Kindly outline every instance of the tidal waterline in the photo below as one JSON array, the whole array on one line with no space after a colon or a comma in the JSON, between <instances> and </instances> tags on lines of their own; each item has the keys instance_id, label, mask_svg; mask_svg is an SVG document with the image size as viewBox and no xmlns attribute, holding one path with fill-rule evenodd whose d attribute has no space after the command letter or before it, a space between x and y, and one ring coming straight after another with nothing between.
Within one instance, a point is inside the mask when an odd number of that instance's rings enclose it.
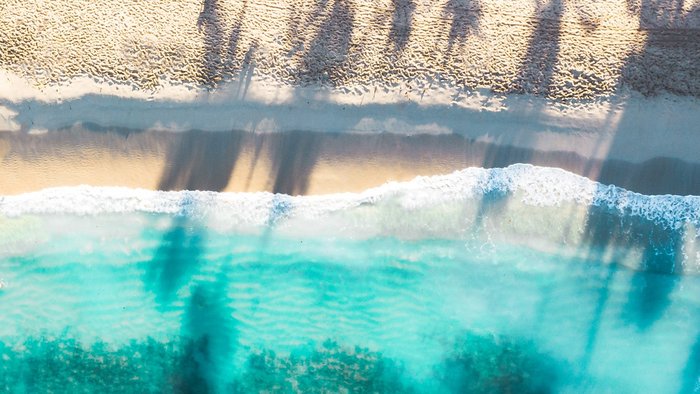
<instances>
[{"instance_id":1,"label":"tidal waterline","mask_svg":"<svg viewBox=\"0 0 700 394\"><path fill-rule=\"evenodd\" d=\"M158 195L178 198L178 212L133 211L77 213L55 206L52 212L11 212L12 201L3 200L0 308L0 358L0 388L12 392L76 391L153 392L338 392L692 392L697 389L700 329L700 277L691 273L696 263L692 216L679 219L680 225L663 224L664 217L632 210L625 216L607 206L585 207L586 220L576 220L580 212L563 203L548 206L519 204L514 193L498 187L499 172L484 173L490 184L481 197L447 198L448 180L431 180L429 191L401 186L388 196L367 198L361 204L340 204L332 214L318 209L320 202L271 195L260 224L241 224L256 209L231 197L230 208L242 216L229 216L222 208L206 212L205 197L193 193ZM104 206L135 203L132 194L98 198ZM581 253L571 253L564 244L545 248L537 237L569 241ZM69 205L88 210L90 189L82 189ZM667 207L687 207L675 199ZM259 205L263 196L250 199Z\"/></svg>"}]
</instances>

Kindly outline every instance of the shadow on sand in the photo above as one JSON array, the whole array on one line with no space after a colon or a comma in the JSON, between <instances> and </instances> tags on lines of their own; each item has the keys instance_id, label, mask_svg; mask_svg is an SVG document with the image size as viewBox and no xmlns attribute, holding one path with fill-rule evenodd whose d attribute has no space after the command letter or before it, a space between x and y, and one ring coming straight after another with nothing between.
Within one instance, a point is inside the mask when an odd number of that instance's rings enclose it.
<instances>
[{"instance_id":1,"label":"shadow on sand","mask_svg":"<svg viewBox=\"0 0 700 394\"><path fill-rule=\"evenodd\" d=\"M482 12L479 0L449 0L443 10L443 15L451 20L447 51L452 52L454 47L462 45L465 43L468 36L478 33L479 29L479 22Z\"/></svg>"},{"instance_id":2,"label":"shadow on sand","mask_svg":"<svg viewBox=\"0 0 700 394\"><path fill-rule=\"evenodd\" d=\"M548 0L545 4L538 0L537 11L537 20L524 57L515 81L515 92L546 96L549 92L559 55L561 26L564 9L563 0Z\"/></svg>"},{"instance_id":3,"label":"shadow on sand","mask_svg":"<svg viewBox=\"0 0 700 394\"><path fill-rule=\"evenodd\" d=\"M354 17L354 13L347 0L333 0L329 15L323 17L324 19L308 46L308 48L301 61L298 77L305 83L313 83L330 84L334 86L341 85L343 81L339 71L346 62L352 36ZM326 4L328 0L323 1L317 0L319 9Z\"/></svg>"},{"instance_id":4,"label":"shadow on sand","mask_svg":"<svg viewBox=\"0 0 700 394\"><path fill-rule=\"evenodd\" d=\"M177 147L171 148L166 157L166 166L158 186L159 190L197 190L220 191L224 190L228 184L240 152L242 136L240 132L213 132L190 131L182 133L176 143Z\"/></svg>"},{"instance_id":5,"label":"shadow on sand","mask_svg":"<svg viewBox=\"0 0 700 394\"><path fill-rule=\"evenodd\" d=\"M406 46L410 37L414 13L416 6L413 0L392 0L392 6L393 10L392 15L392 23L389 35L394 45L394 52L401 53Z\"/></svg>"}]
</instances>

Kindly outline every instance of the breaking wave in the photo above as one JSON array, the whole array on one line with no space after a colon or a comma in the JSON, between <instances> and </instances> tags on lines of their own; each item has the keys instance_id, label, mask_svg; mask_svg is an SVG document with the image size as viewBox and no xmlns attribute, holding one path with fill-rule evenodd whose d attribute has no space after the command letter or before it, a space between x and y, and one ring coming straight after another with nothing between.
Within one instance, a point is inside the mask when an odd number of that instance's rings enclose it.
<instances>
[{"instance_id":1,"label":"breaking wave","mask_svg":"<svg viewBox=\"0 0 700 394\"><path fill-rule=\"evenodd\" d=\"M359 193L347 193L318 196L290 196L265 192L251 193L228 193L204 191L154 191L116 187L99 187L85 186L52 188L20 195L0 197L0 213L8 217L26 214L48 214L59 213L85 215L138 212L200 216L216 212L220 214L235 214L239 219L251 224L270 224L286 217L315 217L364 205L394 200L403 208L409 211L445 203L475 200L494 194L515 194L523 204L539 207L550 207L570 203L582 206L604 207L621 215L641 217L669 228L680 228L687 224L700 225L700 196L656 195L652 196L635 193L613 185L604 185L561 169L535 166L527 164L517 164L504 168L469 168L446 175L422 177L403 183L393 182Z\"/></svg>"}]
</instances>

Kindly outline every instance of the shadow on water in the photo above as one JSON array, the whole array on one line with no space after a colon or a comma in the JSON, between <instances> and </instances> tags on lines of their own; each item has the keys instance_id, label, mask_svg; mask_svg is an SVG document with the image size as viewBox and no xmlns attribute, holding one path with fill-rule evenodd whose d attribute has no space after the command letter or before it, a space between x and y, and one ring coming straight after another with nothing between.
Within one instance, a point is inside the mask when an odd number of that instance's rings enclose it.
<instances>
[{"instance_id":1,"label":"shadow on water","mask_svg":"<svg viewBox=\"0 0 700 394\"><path fill-rule=\"evenodd\" d=\"M619 268L617 264L612 264L608 269L604 279L599 285L599 290L597 296L597 301L591 321L591 323L586 334L586 340L583 357L581 361L581 366L584 371L588 369L594 352L599 333L603 315L608 300L610 295L610 288L617 273Z\"/></svg>"},{"instance_id":2,"label":"shadow on water","mask_svg":"<svg viewBox=\"0 0 700 394\"><path fill-rule=\"evenodd\" d=\"M270 144L270 152L271 165L268 177L269 183L268 188L275 194L268 216L267 225L261 237L260 249L264 250L269 243L277 222L287 216L293 208L292 204L288 196L305 195L309 186L309 180L318 159L321 144L319 133L299 132L288 132L280 134L273 135Z\"/></svg>"},{"instance_id":3,"label":"shadow on water","mask_svg":"<svg viewBox=\"0 0 700 394\"><path fill-rule=\"evenodd\" d=\"M482 167L487 168L499 168L506 167L513 164L520 163L529 163L533 162L533 157L536 152L534 150L521 148L506 145L490 144L484 148Z\"/></svg>"},{"instance_id":4,"label":"shadow on water","mask_svg":"<svg viewBox=\"0 0 700 394\"><path fill-rule=\"evenodd\" d=\"M167 231L163 235L159 245L147 269L145 280L147 285L150 286L160 307L167 308L174 300L178 291L187 284L203 263L202 258L205 239L204 231L191 223L189 219L183 216L178 216Z\"/></svg>"},{"instance_id":5,"label":"shadow on water","mask_svg":"<svg viewBox=\"0 0 700 394\"><path fill-rule=\"evenodd\" d=\"M229 376L228 366L236 347L236 326L229 303L228 288L228 261L221 262L221 267L212 273L212 266L220 263L210 260L206 253L206 229L194 219L183 216L176 217L170 228L166 230L154 255L147 269L145 278L146 286L154 293L158 307L162 311L178 308L178 301L185 301L186 307L182 319L181 327L182 355L175 369L170 383L178 393L201 393L220 392L224 384L224 377ZM184 300L179 293L189 297ZM185 201L183 211L188 209ZM190 288L181 293L186 287Z\"/></svg>"},{"instance_id":6,"label":"shadow on water","mask_svg":"<svg viewBox=\"0 0 700 394\"><path fill-rule=\"evenodd\" d=\"M517 163L527 163L532 162L533 154L533 150L529 149L516 148L511 146L503 146L492 144L485 147L481 164L481 168L502 168ZM490 217L496 217L505 211L511 196L508 192L501 191L497 187L489 186L489 191L483 195L478 203L475 220L475 228L479 229L483 229L486 223L484 222ZM487 185L493 185L498 181L498 175L492 171L488 173Z\"/></svg>"},{"instance_id":7,"label":"shadow on water","mask_svg":"<svg viewBox=\"0 0 700 394\"><path fill-rule=\"evenodd\" d=\"M503 211L506 207L511 196L508 192L500 190L496 187L487 186L488 191L483 194L477 204L477 209L475 214L474 225L474 230L488 231L488 220L497 218ZM497 178L497 176L492 172L488 172L487 185L492 185Z\"/></svg>"},{"instance_id":8,"label":"shadow on water","mask_svg":"<svg viewBox=\"0 0 700 394\"><path fill-rule=\"evenodd\" d=\"M638 164L611 160L605 160L597 171L597 180L604 184L613 184L640 193L649 195L660 194L691 195L700 195L700 165L669 157L657 157Z\"/></svg>"},{"instance_id":9,"label":"shadow on water","mask_svg":"<svg viewBox=\"0 0 700 394\"><path fill-rule=\"evenodd\" d=\"M621 319L641 331L649 330L664 315L671 303L671 296L680 283L683 267L684 229L668 228L655 220L647 219L626 210L619 212L603 207L591 207L587 215L585 232L586 242L590 245L589 258L601 262L609 251L617 252L614 262L636 258L636 267L630 279L629 288ZM630 55L621 71L623 79L633 89L645 95L653 95L665 90L675 93L689 94L675 91L671 76L675 68L688 69L675 64L676 60L660 59L670 53L678 55L686 49L689 54L696 50L700 40L694 40L698 32L687 29L682 0L627 0L628 11L638 15L640 27L647 35L644 48ZM595 170L583 172L600 182L620 186L646 194L697 194L697 176L694 172L697 165L666 157L657 157L640 164L625 163L613 160L603 160ZM593 353L601 317L608 301L609 286L621 270L613 266L602 283L595 314L590 327L584 360L587 365ZM608 155L628 148L627 144L637 138L638 122L633 116L624 113L615 126L615 137L608 147ZM606 193L606 188L601 186L597 193ZM691 357L698 357L698 351L693 349ZM664 131L660 121L657 132Z\"/></svg>"},{"instance_id":10,"label":"shadow on water","mask_svg":"<svg viewBox=\"0 0 700 394\"><path fill-rule=\"evenodd\" d=\"M389 35L394 44L394 51L397 53L401 53L406 46L410 37L414 12L416 7L414 0L392 0L393 13L392 14L392 23Z\"/></svg>"},{"instance_id":11,"label":"shadow on water","mask_svg":"<svg viewBox=\"0 0 700 394\"><path fill-rule=\"evenodd\" d=\"M629 301L626 310L628 320L641 329L647 329L660 317L669 303L670 294L678 284L682 270L682 250L684 233L682 229L665 228L663 225L652 220L633 215L629 212L612 212L606 207L593 207L589 210L585 232L587 243L592 247L591 254L593 258L600 258L610 248L618 252L618 260L627 259L634 248L642 251L630 287Z\"/></svg>"},{"instance_id":12,"label":"shadow on water","mask_svg":"<svg viewBox=\"0 0 700 394\"><path fill-rule=\"evenodd\" d=\"M639 329L647 329L660 319L671 302L670 296L680 282L681 272L677 269L681 264L682 232L673 232L668 239L660 242L652 241L644 247L643 260L644 270L635 272L631 284L627 310L628 317Z\"/></svg>"},{"instance_id":13,"label":"shadow on water","mask_svg":"<svg viewBox=\"0 0 700 394\"><path fill-rule=\"evenodd\" d=\"M179 380L173 383L178 393L199 393L222 392L222 388L227 384L222 377L227 375L226 365L230 364L235 349L236 339L236 328L231 309L228 305L228 279L224 268L213 282L201 282L196 285L189 300L189 305L183 318L183 325L184 355L179 374Z\"/></svg>"},{"instance_id":14,"label":"shadow on water","mask_svg":"<svg viewBox=\"0 0 700 394\"><path fill-rule=\"evenodd\" d=\"M695 394L700 393L700 334L698 334L695 342L690 350L688 359L682 377L682 385L679 394Z\"/></svg>"},{"instance_id":15,"label":"shadow on water","mask_svg":"<svg viewBox=\"0 0 700 394\"><path fill-rule=\"evenodd\" d=\"M166 166L158 187L161 190L198 190L221 191L225 189L229 181L239 154L241 142L241 132L215 132L189 131L183 133L180 137L176 147L167 153Z\"/></svg>"},{"instance_id":16,"label":"shadow on water","mask_svg":"<svg viewBox=\"0 0 700 394\"><path fill-rule=\"evenodd\" d=\"M683 230L666 228L661 224L626 211L618 212L606 207L595 206L589 208L584 232L585 244L589 247L588 258L595 264L602 264L608 254L614 252L612 263L605 276L597 285L599 289L597 302L586 337L582 367L587 368L592 360L604 311L608 302L611 286L622 269L619 265L626 261L628 265L634 259L635 268L631 277L626 301L620 319L642 331L648 330L661 318L671 302L671 295L680 282L682 271ZM606 192L601 189L599 193Z\"/></svg>"},{"instance_id":17,"label":"shadow on water","mask_svg":"<svg viewBox=\"0 0 700 394\"><path fill-rule=\"evenodd\" d=\"M589 259L595 264L602 263L606 251L608 247L623 246L628 242L628 238L625 233L630 229L625 227L621 219L613 214L606 212L602 209L591 207L587 214L586 226L584 230L584 236L586 244L589 248L588 255ZM587 366L593 353L602 316L610 294L610 285L613 283L618 271L616 264L613 263L604 280L600 286L596 307L588 333L585 358Z\"/></svg>"}]
</instances>

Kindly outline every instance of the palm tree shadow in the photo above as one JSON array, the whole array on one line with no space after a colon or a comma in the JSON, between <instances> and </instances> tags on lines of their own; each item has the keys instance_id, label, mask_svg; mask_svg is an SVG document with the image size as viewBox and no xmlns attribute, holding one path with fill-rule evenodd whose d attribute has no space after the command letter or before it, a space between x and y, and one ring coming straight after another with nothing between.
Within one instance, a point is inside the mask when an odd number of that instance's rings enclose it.
<instances>
[{"instance_id":1,"label":"palm tree shadow","mask_svg":"<svg viewBox=\"0 0 700 394\"><path fill-rule=\"evenodd\" d=\"M656 228L656 232L662 231L660 237L665 239L655 239L645 244L642 260L643 270L635 272L631 281L630 291L628 295L627 318L634 322L638 328L645 330L651 327L656 321L660 319L671 302L670 296L680 282L682 271L682 258L683 232Z\"/></svg>"},{"instance_id":2,"label":"palm tree shadow","mask_svg":"<svg viewBox=\"0 0 700 394\"><path fill-rule=\"evenodd\" d=\"M412 28L413 16L416 6L413 0L392 0L393 11L392 14L392 25L389 35L394 45L394 52L399 53L403 52L409 40Z\"/></svg>"},{"instance_id":3,"label":"palm tree shadow","mask_svg":"<svg viewBox=\"0 0 700 394\"><path fill-rule=\"evenodd\" d=\"M197 21L197 27L203 33L204 49L201 71L201 82L206 86L213 89L221 82L233 76L234 71L240 66L237 61L237 52L243 30L243 23L247 12L248 0L244 0L241 10L227 35L226 30L226 23L227 16L221 7L221 0L204 0L201 12Z\"/></svg>"},{"instance_id":4,"label":"palm tree shadow","mask_svg":"<svg viewBox=\"0 0 700 394\"><path fill-rule=\"evenodd\" d=\"M289 55L304 47L304 38L309 27L313 25L313 21L321 18L327 5L332 0L316 0L312 10L309 13L305 12L304 8L292 7L288 29L286 36L291 40L290 43L292 48Z\"/></svg>"},{"instance_id":5,"label":"palm tree shadow","mask_svg":"<svg viewBox=\"0 0 700 394\"><path fill-rule=\"evenodd\" d=\"M631 54L627 59L621 71L623 83L646 96L654 96L666 91L674 94L696 96L700 95L699 85L687 81L697 80L700 75L696 59L700 51L700 3L691 10L685 13L684 0L627 0L627 8L630 13L638 14L640 30L646 34L646 40L642 49Z\"/></svg>"},{"instance_id":6,"label":"palm tree shadow","mask_svg":"<svg viewBox=\"0 0 700 394\"><path fill-rule=\"evenodd\" d=\"M700 393L700 334L698 334L695 342L690 351L686 366L683 372L682 383L682 387L678 394L695 394Z\"/></svg>"},{"instance_id":7,"label":"palm tree shadow","mask_svg":"<svg viewBox=\"0 0 700 394\"><path fill-rule=\"evenodd\" d=\"M354 13L347 0L334 0L330 14L320 26L315 36L310 42L307 50L302 59L298 76L303 83L313 82L322 84L327 83L336 86L344 83L342 69L346 63L352 37L354 18Z\"/></svg>"},{"instance_id":8,"label":"palm tree shadow","mask_svg":"<svg viewBox=\"0 0 700 394\"><path fill-rule=\"evenodd\" d=\"M175 385L179 392L203 393L220 392L221 388L226 386L228 382L223 382L221 377L226 375L225 366L230 363L231 358L236 348L236 323L232 315L233 311L228 305L228 289L227 270L223 269L219 274L214 282L205 282L198 284L193 291L183 318L182 333L184 351L179 373L179 378Z\"/></svg>"},{"instance_id":9,"label":"palm tree shadow","mask_svg":"<svg viewBox=\"0 0 700 394\"><path fill-rule=\"evenodd\" d=\"M198 190L221 191L225 189L233 172L241 147L242 131L218 132L189 131L183 133L177 142L177 146L169 151L166 158L167 163L158 186L158 190Z\"/></svg>"},{"instance_id":10,"label":"palm tree shadow","mask_svg":"<svg viewBox=\"0 0 700 394\"><path fill-rule=\"evenodd\" d=\"M162 237L160 245L146 269L144 280L147 286L155 295L158 309L164 312L179 305L176 301L181 290L189 286L190 292L182 319L181 332L181 345L182 353L170 382L175 392L190 393L204 393L217 392L226 382L222 382L222 377L227 375L227 369L231 358L236 349L236 322L229 304L228 285L229 261L224 261L215 278L194 280L196 276L206 272L205 268L215 262L208 259L205 249L206 245L206 229L184 214L176 217L174 222ZM183 214L188 210L186 200L183 204Z\"/></svg>"},{"instance_id":11,"label":"palm tree shadow","mask_svg":"<svg viewBox=\"0 0 700 394\"><path fill-rule=\"evenodd\" d=\"M592 207L588 212L585 232L591 258L602 259L602 250L618 250L622 248L634 248L642 251L637 270L633 273L622 319L642 330L647 330L661 318L671 302L671 295L678 285L683 271L683 250L684 230L669 228L652 220L622 212L611 212L601 207ZM603 160L596 177L599 181L625 187L633 187L635 191L646 193L672 193L681 194L692 192L696 186L692 184L693 172L686 163L670 158L654 158L632 169L610 160ZM645 94L657 89L655 84L660 80L641 65L655 54L655 40L668 34L675 34L673 27L681 23L682 0L642 0L627 2L628 11L638 13L641 29L647 31L648 39L640 54L630 56L622 71L626 80L652 81L652 86L643 84L633 88ZM622 133L636 132L636 119L624 114L617 125L616 139L610 144L609 153L624 147ZM629 74L638 71L645 73L640 79ZM605 193L604 186L599 186L599 193ZM601 302L606 302L607 297L601 297ZM630 256L620 255L621 260Z\"/></svg>"},{"instance_id":12,"label":"palm tree shadow","mask_svg":"<svg viewBox=\"0 0 700 394\"><path fill-rule=\"evenodd\" d=\"M308 189L310 176L317 161L320 148L319 135L307 132L289 132L279 136L273 143L271 160L272 158L272 163L270 177L272 181L272 192L291 195L305 194Z\"/></svg>"},{"instance_id":13,"label":"palm tree shadow","mask_svg":"<svg viewBox=\"0 0 700 394\"><path fill-rule=\"evenodd\" d=\"M186 285L197 271L201 263L205 239L204 233L202 229L192 224L189 219L184 216L177 216L171 226L163 235L158 248L148 265L144 280L147 285L154 292L159 308L167 309L173 302L179 290Z\"/></svg>"},{"instance_id":14,"label":"palm tree shadow","mask_svg":"<svg viewBox=\"0 0 700 394\"><path fill-rule=\"evenodd\" d=\"M244 56L242 66L241 66L237 82L236 95L235 97L241 100L245 100L249 87L250 87L255 70L255 55L258 48L257 42L254 42L250 47Z\"/></svg>"},{"instance_id":15,"label":"palm tree shadow","mask_svg":"<svg viewBox=\"0 0 700 394\"><path fill-rule=\"evenodd\" d=\"M243 29L243 22L245 18L247 11L248 4L248 0L244 0L240 14L230 32L229 37L227 51L227 59L230 69L233 70L234 69L233 60L236 58L238 47Z\"/></svg>"},{"instance_id":16,"label":"palm tree shadow","mask_svg":"<svg viewBox=\"0 0 700 394\"><path fill-rule=\"evenodd\" d=\"M682 273L682 253L684 230L666 228L662 225L646 218L613 211L605 207L591 207L588 212L585 233L585 241L590 249L590 259L601 261L606 250L614 250L620 252L614 257L618 261L627 259L632 255L623 250L642 249L641 260L631 279L627 303L621 317L641 330L647 330L660 318L670 303L670 295L678 284ZM605 302L608 297L601 297L601 302Z\"/></svg>"},{"instance_id":17,"label":"palm tree shadow","mask_svg":"<svg viewBox=\"0 0 700 394\"><path fill-rule=\"evenodd\" d=\"M449 0L443 10L443 15L451 19L451 24L448 39L448 53L452 52L454 45L463 45L469 35L477 34L479 30L479 22L482 12L479 0Z\"/></svg>"},{"instance_id":18,"label":"palm tree shadow","mask_svg":"<svg viewBox=\"0 0 700 394\"><path fill-rule=\"evenodd\" d=\"M219 0L204 0L202 10L200 13L197 23L198 28L203 31L204 39L204 58L202 64L202 82L206 85L213 87L223 78L222 74L224 67L224 32L223 17L220 8Z\"/></svg>"},{"instance_id":19,"label":"palm tree shadow","mask_svg":"<svg viewBox=\"0 0 700 394\"><path fill-rule=\"evenodd\" d=\"M527 51L519 69L515 82L515 91L519 93L527 93L544 96L548 95L558 59L560 47L560 40L561 24L564 11L563 0L549 0L545 6L538 1L537 13L538 17L530 39Z\"/></svg>"},{"instance_id":20,"label":"palm tree shadow","mask_svg":"<svg viewBox=\"0 0 700 394\"><path fill-rule=\"evenodd\" d=\"M486 219L493 218L497 218L506 208L511 196L509 193L493 188L498 181L493 170L490 170L488 177L488 184L492 185L488 192L484 194L478 203L475 221L476 229L482 229L486 223ZM505 146L495 144L486 146L484 152L484 156L481 165L482 168L502 168L517 163L527 163L531 161L532 155L532 150L519 148L507 145Z\"/></svg>"}]
</instances>

